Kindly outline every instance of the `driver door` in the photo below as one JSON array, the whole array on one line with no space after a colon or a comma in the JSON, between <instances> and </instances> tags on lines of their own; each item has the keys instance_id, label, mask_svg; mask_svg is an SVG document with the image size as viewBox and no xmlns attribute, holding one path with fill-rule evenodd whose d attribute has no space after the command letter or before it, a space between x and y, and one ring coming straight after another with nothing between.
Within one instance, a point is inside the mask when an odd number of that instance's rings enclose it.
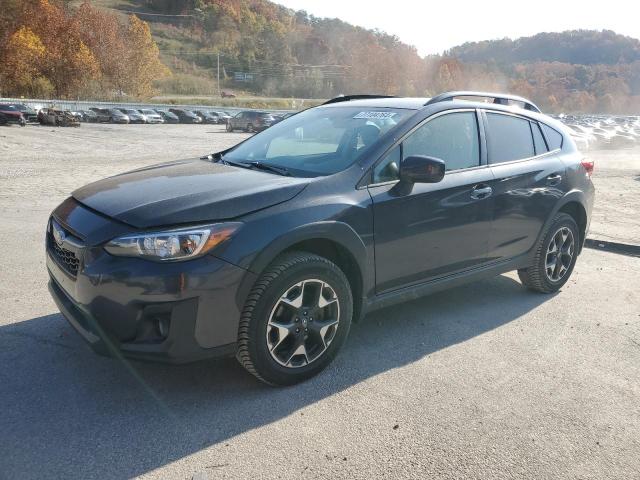
<instances>
[{"instance_id":1,"label":"driver door","mask_svg":"<svg viewBox=\"0 0 640 480\"><path fill-rule=\"evenodd\" d=\"M429 118L386 155L373 171L372 184L367 187L373 201L375 248L376 290L381 293L443 277L480 266L488 261L488 245L492 219L493 201L488 184L493 178L491 170L481 163L479 126L476 110L446 111ZM445 160L446 172L442 182L429 184L409 184L399 181L399 171L402 159L412 155L424 155Z\"/></svg>"}]
</instances>

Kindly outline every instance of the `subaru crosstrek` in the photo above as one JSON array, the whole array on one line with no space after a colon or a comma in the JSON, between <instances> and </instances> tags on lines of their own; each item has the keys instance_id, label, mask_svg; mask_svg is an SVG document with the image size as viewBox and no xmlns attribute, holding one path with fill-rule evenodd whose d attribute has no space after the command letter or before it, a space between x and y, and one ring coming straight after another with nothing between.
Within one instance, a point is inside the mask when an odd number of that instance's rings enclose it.
<instances>
[{"instance_id":1,"label":"subaru crosstrek","mask_svg":"<svg viewBox=\"0 0 640 480\"><path fill-rule=\"evenodd\" d=\"M156 165L108 178L78 189L54 211L47 226L46 245L51 294L67 320L100 353L137 359L182 362L213 356L235 355L245 368L264 382L281 385L297 383L321 371L336 355L349 333L350 325L371 310L466 282L516 269L524 286L539 292L555 292L567 282L584 243L593 203L592 163L586 162L562 124L540 113L534 103L520 97L469 92L451 92L429 99L358 96L340 97L297 114L227 150L198 159Z\"/></svg>"}]
</instances>

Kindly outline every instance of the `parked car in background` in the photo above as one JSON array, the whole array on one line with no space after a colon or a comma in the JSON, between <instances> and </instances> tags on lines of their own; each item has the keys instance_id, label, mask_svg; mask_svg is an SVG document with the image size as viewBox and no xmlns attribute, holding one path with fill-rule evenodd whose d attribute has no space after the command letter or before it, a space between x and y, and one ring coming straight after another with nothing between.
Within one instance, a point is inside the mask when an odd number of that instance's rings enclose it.
<instances>
[{"instance_id":1,"label":"parked car in background","mask_svg":"<svg viewBox=\"0 0 640 480\"><path fill-rule=\"evenodd\" d=\"M80 127L80 122L74 113L76 112L65 111L54 108L44 108L39 111L38 116L38 120L41 125L59 126L66 127Z\"/></svg>"},{"instance_id":2,"label":"parked car in background","mask_svg":"<svg viewBox=\"0 0 640 480\"><path fill-rule=\"evenodd\" d=\"M202 119L202 123L211 124L216 124L220 123L220 120L218 116L213 114L210 112L203 110L194 110L193 113Z\"/></svg>"},{"instance_id":3,"label":"parked car in background","mask_svg":"<svg viewBox=\"0 0 640 480\"><path fill-rule=\"evenodd\" d=\"M4 117L4 124L17 124L21 126L26 126L26 121L21 111L18 110L15 106L7 104L0 104L0 112Z\"/></svg>"},{"instance_id":4,"label":"parked car in background","mask_svg":"<svg viewBox=\"0 0 640 480\"><path fill-rule=\"evenodd\" d=\"M157 110L158 114L161 116L165 123L174 124L180 123L178 116L173 113L169 111L161 110Z\"/></svg>"},{"instance_id":5,"label":"parked car in background","mask_svg":"<svg viewBox=\"0 0 640 480\"><path fill-rule=\"evenodd\" d=\"M83 110L79 112L82 116L82 120L81 121L89 123L96 123L97 121L97 114L94 112L90 110Z\"/></svg>"},{"instance_id":6,"label":"parked car in background","mask_svg":"<svg viewBox=\"0 0 640 480\"><path fill-rule=\"evenodd\" d=\"M31 123L37 123L38 121L37 115L37 111L27 105L19 103L15 103L13 104L8 104L16 108L17 110L21 112L26 122Z\"/></svg>"},{"instance_id":7,"label":"parked car in background","mask_svg":"<svg viewBox=\"0 0 640 480\"><path fill-rule=\"evenodd\" d=\"M273 124L275 120L271 114L267 112L255 111L243 111L228 120L227 127L227 131L232 132L235 130L242 130L246 132L255 132L264 130Z\"/></svg>"},{"instance_id":8,"label":"parked car in background","mask_svg":"<svg viewBox=\"0 0 640 480\"><path fill-rule=\"evenodd\" d=\"M233 116L227 112L223 111L216 111L210 113L217 115L219 119L219 123L222 123L227 124L229 119Z\"/></svg>"},{"instance_id":9,"label":"parked car in background","mask_svg":"<svg viewBox=\"0 0 640 480\"><path fill-rule=\"evenodd\" d=\"M78 122L82 122L84 121L82 112L80 111L69 111L69 112Z\"/></svg>"},{"instance_id":10,"label":"parked car in background","mask_svg":"<svg viewBox=\"0 0 640 480\"><path fill-rule=\"evenodd\" d=\"M147 123L146 116L136 109L120 108L117 109L129 117L129 123L133 124L134 123L142 124Z\"/></svg>"},{"instance_id":11,"label":"parked car in background","mask_svg":"<svg viewBox=\"0 0 640 480\"><path fill-rule=\"evenodd\" d=\"M105 123L114 123L129 124L129 117L116 108L102 108L92 107L90 110L94 111L97 115L98 122Z\"/></svg>"},{"instance_id":12,"label":"parked car in background","mask_svg":"<svg viewBox=\"0 0 640 480\"><path fill-rule=\"evenodd\" d=\"M181 123L194 124L198 123L202 123L202 119L190 110L182 109L172 108L168 110L176 115Z\"/></svg>"},{"instance_id":13,"label":"parked car in background","mask_svg":"<svg viewBox=\"0 0 640 480\"><path fill-rule=\"evenodd\" d=\"M166 123L165 122L163 118L159 113L154 110L150 109L141 109L140 112L145 116L147 123L152 124Z\"/></svg>"}]
</instances>

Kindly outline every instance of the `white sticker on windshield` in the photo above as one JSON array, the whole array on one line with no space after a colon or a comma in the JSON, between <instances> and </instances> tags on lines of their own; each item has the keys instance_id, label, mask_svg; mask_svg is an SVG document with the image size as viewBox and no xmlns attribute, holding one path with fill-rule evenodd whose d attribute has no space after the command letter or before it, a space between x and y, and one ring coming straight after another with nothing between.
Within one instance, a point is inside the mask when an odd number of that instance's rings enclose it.
<instances>
[{"instance_id":1,"label":"white sticker on windshield","mask_svg":"<svg viewBox=\"0 0 640 480\"><path fill-rule=\"evenodd\" d=\"M359 113L352 118L357 119L384 119L391 118L396 115L396 112L376 111L365 111Z\"/></svg>"}]
</instances>

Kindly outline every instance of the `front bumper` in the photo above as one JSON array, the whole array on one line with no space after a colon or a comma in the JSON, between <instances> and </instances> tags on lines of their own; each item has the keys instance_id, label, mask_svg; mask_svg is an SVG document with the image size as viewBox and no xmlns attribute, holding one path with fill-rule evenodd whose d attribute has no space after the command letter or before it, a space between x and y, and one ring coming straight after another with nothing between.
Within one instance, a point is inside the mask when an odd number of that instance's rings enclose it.
<instances>
[{"instance_id":1,"label":"front bumper","mask_svg":"<svg viewBox=\"0 0 640 480\"><path fill-rule=\"evenodd\" d=\"M48 232L46 262L50 278L49 290L60 311L96 352L103 355L173 363L183 363L200 359L235 355L239 320L244 300L240 286L253 274L210 255L184 262L160 263L135 258L117 257L107 254L101 246L84 245L75 230L70 230L61 247L77 256L72 270L66 265L52 246L53 236ZM68 225L56 216L56 220L67 230ZM76 207L83 209L82 215L96 215L81 207ZM84 223L96 225L97 221L85 219ZM82 217L76 214L71 220Z\"/></svg>"}]
</instances>

